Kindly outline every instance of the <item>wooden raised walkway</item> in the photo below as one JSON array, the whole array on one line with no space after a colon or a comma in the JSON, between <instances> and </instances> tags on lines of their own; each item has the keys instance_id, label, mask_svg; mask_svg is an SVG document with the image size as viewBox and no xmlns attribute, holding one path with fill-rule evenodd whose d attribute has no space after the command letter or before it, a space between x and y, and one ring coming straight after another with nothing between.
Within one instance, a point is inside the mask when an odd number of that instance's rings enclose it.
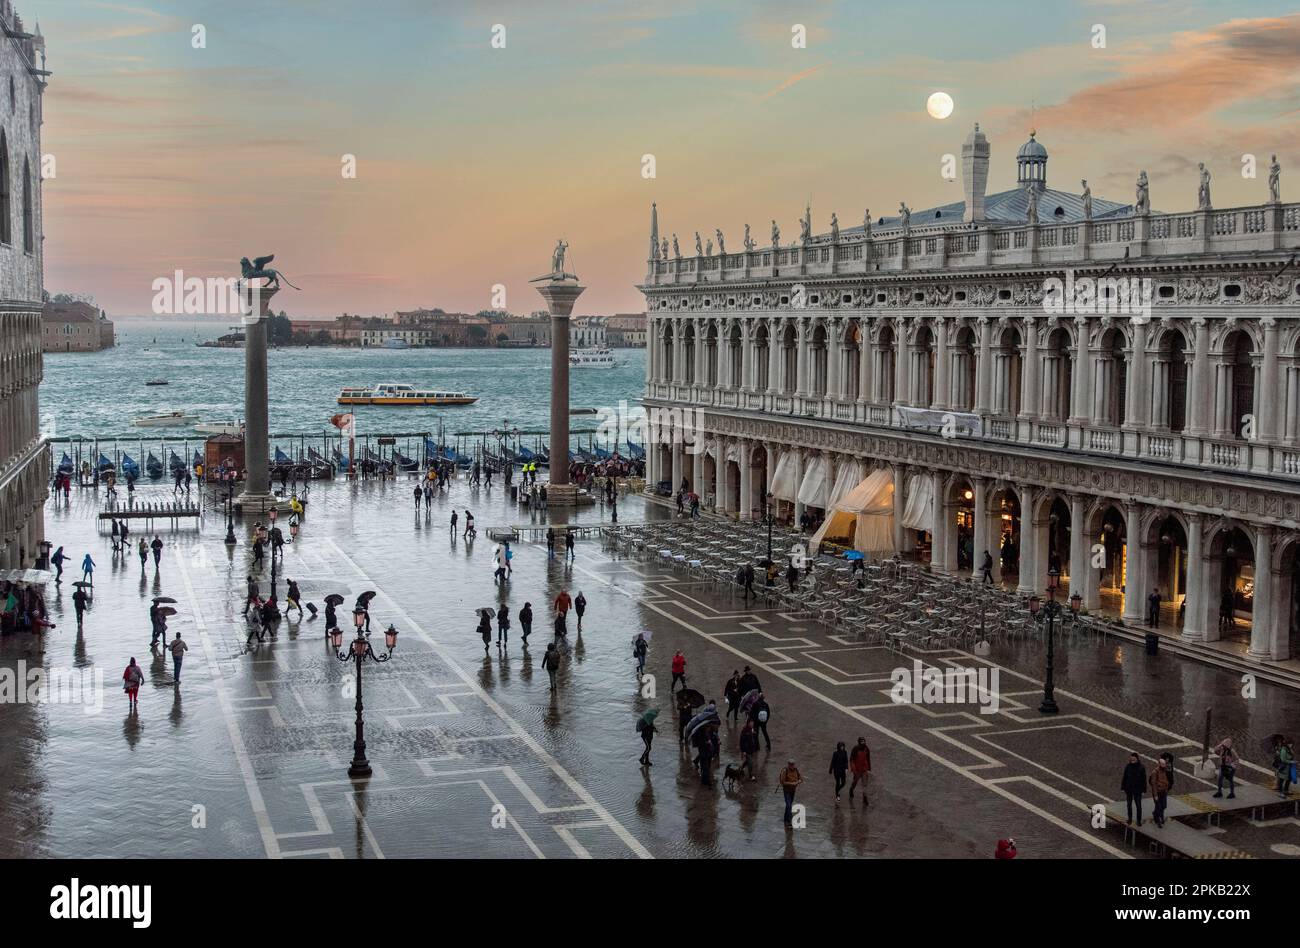
<instances>
[{"instance_id":1,"label":"wooden raised walkway","mask_svg":"<svg viewBox=\"0 0 1300 948\"><path fill-rule=\"evenodd\" d=\"M1146 841L1149 847L1163 855L1176 855L1189 858L1255 858L1250 854L1230 847L1209 833L1180 820L1205 816L1211 825L1217 826L1223 813L1247 813L1251 821L1264 818L1266 809L1276 806L1290 807L1293 813L1300 812L1300 798L1294 793L1285 800L1270 788L1239 781L1236 785L1235 799L1215 798L1212 791L1170 795L1165 809L1166 825L1162 828L1157 826L1151 816L1155 804L1149 795L1143 797L1143 825L1128 824L1125 800L1112 801L1106 804L1107 819L1123 829L1126 842L1136 846L1140 838Z\"/></svg>"}]
</instances>

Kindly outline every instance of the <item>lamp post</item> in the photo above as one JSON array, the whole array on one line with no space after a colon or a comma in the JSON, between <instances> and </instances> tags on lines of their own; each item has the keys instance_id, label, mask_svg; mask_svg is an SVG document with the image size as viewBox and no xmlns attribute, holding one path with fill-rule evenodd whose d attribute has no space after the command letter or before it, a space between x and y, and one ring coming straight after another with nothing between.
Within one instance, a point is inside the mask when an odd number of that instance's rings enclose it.
<instances>
[{"instance_id":1,"label":"lamp post","mask_svg":"<svg viewBox=\"0 0 1300 948\"><path fill-rule=\"evenodd\" d=\"M233 491L236 477L236 473L233 469L227 468L222 475L222 479L226 481L227 489L226 505L227 519L227 534L224 542L229 546L234 546L237 542L234 530L233 519Z\"/></svg>"},{"instance_id":2,"label":"lamp post","mask_svg":"<svg viewBox=\"0 0 1300 948\"><path fill-rule=\"evenodd\" d=\"M387 651L382 654L376 653L370 645L368 634L363 631L366 619L366 610L358 608L353 611L356 636L347 651L343 651L343 632L336 628L331 632L331 643L340 662L354 661L356 666L356 711L354 753L347 775L352 778L369 778L372 772L366 753L362 695L362 665L367 658L377 663L390 661L397 639L397 631L391 623L384 634Z\"/></svg>"},{"instance_id":3,"label":"lamp post","mask_svg":"<svg viewBox=\"0 0 1300 948\"><path fill-rule=\"evenodd\" d=\"M765 494L764 498L765 502L765 517L767 528L767 558L769 567L772 562L772 537L773 521L771 509L772 502L774 498L773 494L769 492Z\"/></svg>"},{"instance_id":4,"label":"lamp post","mask_svg":"<svg viewBox=\"0 0 1300 948\"><path fill-rule=\"evenodd\" d=\"M1063 606L1054 599L1059 586L1060 574L1057 569L1049 569L1047 585L1048 600L1045 606L1037 595L1030 599L1029 607L1031 614L1036 616L1041 608L1046 621L1047 653L1043 700L1039 708L1041 714L1056 714L1060 710L1054 699L1054 636L1055 622ZM1070 600L1071 609L1077 613L1078 604L1081 599L1077 593Z\"/></svg>"}]
</instances>

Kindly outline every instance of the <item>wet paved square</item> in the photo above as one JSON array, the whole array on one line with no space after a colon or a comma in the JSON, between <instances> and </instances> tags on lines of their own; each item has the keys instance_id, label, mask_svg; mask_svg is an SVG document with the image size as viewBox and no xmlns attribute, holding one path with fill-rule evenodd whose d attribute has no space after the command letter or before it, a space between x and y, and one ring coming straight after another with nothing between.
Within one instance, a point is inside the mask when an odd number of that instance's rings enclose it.
<instances>
[{"instance_id":1,"label":"wet paved square","mask_svg":"<svg viewBox=\"0 0 1300 948\"><path fill-rule=\"evenodd\" d=\"M1150 758L1168 749L1179 759L1178 792L1213 788L1194 774L1206 706L1215 708L1214 740L1231 733L1245 753L1244 779L1268 783L1263 738L1294 723L1300 699L1288 690L1261 684L1255 698L1243 700L1238 676L1173 656L1147 657L1129 643L1082 638L1057 645L1057 717L1039 715L1043 653L1037 641L999 643L987 660L956 650L899 656L802 617L792 617L657 563L615 556L594 534L579 540L575 562L547 558L544 544L521 538L505 588L493 583L488 527L531 520L497 488L490 493L458 484L428 512L412 510L408 482L315 486L299 540L286 548L281 576L296 579L309 602L340 592L342 619L356 594L375 589L373 628L396 625L400 642L391 662L364 668L367 743L374 779L356 784L344 775L352 749L354 671L325 644L323 619L282 621L272 640L251 642L241 614L249 555L244 545L226 550L222 517L210 510L199 531L167 532L161 571L113 555L91 520L95 499L88 490L47 509L50 536L76 561L90 551L97 561L95 600L80 637L71 614L69 575L47 595L58 626L39 651L29 635L0 640L0 667L33 663L104 671L103 712L62 704L0 704L0 725L10 737L0 754L0 855L326 857L942 856L987 858L999 836L1015 835L1022 856L1140 857L1115 828L1092 829L1088 807L1114 799L1128 749ZM754 782L705 789L673 738L667 664L678 647L686 652L690 685L718 700L731 669L753 665L772 707L772 752L759 751ZM998 713L982 714L980 703L894 704L890 673L916 659L928 666L998 669ZM1200 830L1255 856L1284 856L1300 845L1300 822L1279 805L1258 825L1236 816ZM827 764L835 743L866 736L872 750L871 806L834 801ZM173 688L170 658L149 655L147 606L155 594L179 599L177 622L190 645L180 690ZM582 631L571 628L554 697L540 663L550 632L550 602L561 587L590 600ZM513 614L528 600L537 613L527 648L516 620L508 646L482 651L473 609L506 603ZM803 771L807 826L786 832L775 774L791 756ZM642 629L653 632L649 662L659 696L642 698L629 642ZM650 707L664 708L649 770L640 769L635 719ZM131 654L146 670L138 715L128 715L118 682ZM446 527L452 507L474 510L481 534L469 544ZM624 522L663 517L665 511L628 497L618 511ZM737 729L727 722L722 731L722 764L738 761ZM576 515L582 523L609 518L599 506Z\"/></svg>"}]
</instances>

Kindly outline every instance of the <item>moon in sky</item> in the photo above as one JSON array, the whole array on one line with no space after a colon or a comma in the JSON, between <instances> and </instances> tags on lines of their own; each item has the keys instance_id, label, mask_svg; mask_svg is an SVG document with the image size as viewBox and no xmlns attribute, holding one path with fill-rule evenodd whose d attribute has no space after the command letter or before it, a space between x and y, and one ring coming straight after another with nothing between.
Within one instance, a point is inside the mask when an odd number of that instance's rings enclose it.
<instances>
[{"instance_id":1,"label":"moon in sky","mask_svg":"<svg viewBox=\"0 0 1300 948\"><path fill-rule=\"evenodd\" d=\"M927 98L926 108L930 116L936 119L945 119L952 113L954 105L953 100L950 95L944 92L934 92Z\"/></svg>"}]
</instances>

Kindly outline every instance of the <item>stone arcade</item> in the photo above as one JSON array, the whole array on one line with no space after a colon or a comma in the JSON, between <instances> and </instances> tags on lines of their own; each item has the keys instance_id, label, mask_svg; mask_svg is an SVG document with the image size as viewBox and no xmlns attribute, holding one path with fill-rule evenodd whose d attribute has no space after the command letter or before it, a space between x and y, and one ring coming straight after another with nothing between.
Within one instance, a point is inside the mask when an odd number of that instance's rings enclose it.
<instances>
[{"instance_id":1,"label":"stone arcade","mask_svg":"<svg viewBox=\"0 0 1300 948\"><path fill-rule=\"evenodd\" d=\"M648 316L647 409L702 408L706 450L693 454L669 431L649 451L648 483L688 481L715 510L741 518L761 517L769 490L782 517L823 512L875 470L893 492L886 551L922 556L938 572L972 576L989 549L996 579L1041 595L1051 564L1089 609L1112 609L1140 622L1153 588L1164 599L1163 623L1191 642L1225 639L1254 658L1281 660L1293 655L1300 587L1300 205L1282 203L1275 175L1261 205L1213 209L1204 180L1188 179L1180 196L1154 194L1142 171L1130 205L1047 187L1047 149L1032 136L1017 153L1017 187L986 196L990 147L977 125L963 148L964 200L799 240L732 254L671 258L653 248L644 285ZM1066 280L1095 280L1097 301L1059 299ZM1120 306L1117 284L1150 288L1149 306ZM1168 214L1151 208L1161 198L1199 209Z\"/></svg>"}]
</instances>

